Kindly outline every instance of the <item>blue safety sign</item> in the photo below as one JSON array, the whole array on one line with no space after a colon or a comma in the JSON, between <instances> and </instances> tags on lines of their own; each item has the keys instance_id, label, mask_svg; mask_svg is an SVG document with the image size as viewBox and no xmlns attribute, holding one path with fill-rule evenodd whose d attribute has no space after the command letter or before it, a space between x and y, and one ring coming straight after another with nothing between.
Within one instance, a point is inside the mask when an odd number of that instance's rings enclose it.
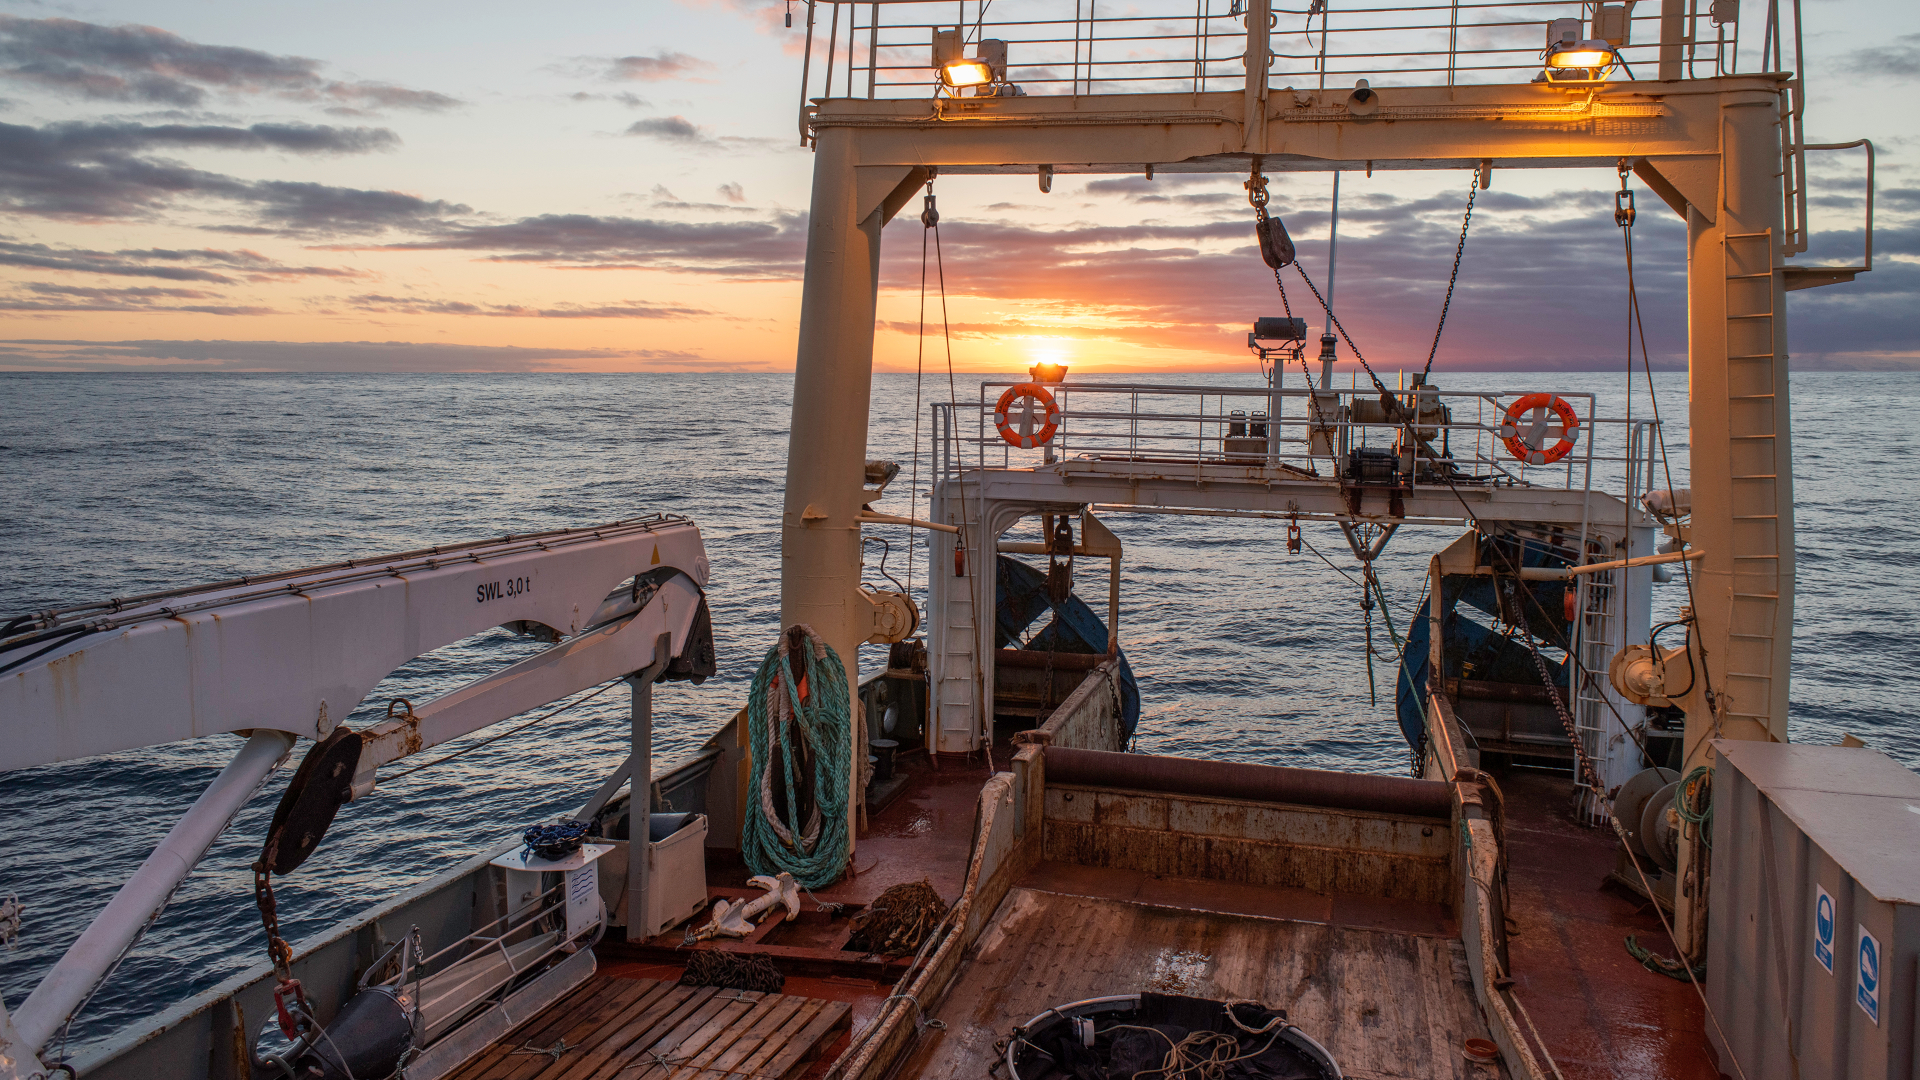
<instances>
[{"instance_id":1,"label":"blue safety sign","mask_svg":"<svg viewBox=\"0 0 1920 1080\"><path fill-rule=\"evenodd\" d=\"M1835 916L1833 900L1824 888L1817 885L1814 909L1813 953L1818 963L1831 975L1833 970L1833 951L1835 932Z\"/></svg>"},{"instance_id":2,"label":"blue safety sign","mask_svg":"<svg viewBox=\"0 0 1920 1080\"><path fill-rule=\"evenodd\" d=\"M1856 1002L1875 1024L1879 1024L1880 944L1876 938L1860 926L1858 930L1858 971L1856 995Z\"/></svg>"}]
</instances>

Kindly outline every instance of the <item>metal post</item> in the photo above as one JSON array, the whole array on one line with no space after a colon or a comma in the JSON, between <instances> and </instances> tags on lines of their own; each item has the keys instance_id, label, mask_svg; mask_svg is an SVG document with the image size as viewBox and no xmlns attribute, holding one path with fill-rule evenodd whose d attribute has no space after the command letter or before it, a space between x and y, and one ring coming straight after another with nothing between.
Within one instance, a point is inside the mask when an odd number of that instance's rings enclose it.
<instances>
[{"instance_id":1,"label":"metal post","mask_svg":"<svg viewBox=\"0 0 1920 1080\"><path fill-rule=\"evenodd\" d=\"M856 131L839 126L821 131L817 140L782 519L781 628L807 623L828 642L843 661L850 687L858 677L859 648L871 632L871 608L858 593L861 564L859 512L862 506L881 235L886 215L885 205L863 206L855 166L858 150ZM849 834L854 836L861 793L849 790ZM850 746L850 754L864 754L865 747ZM857 783L858 770L850 770L849 784Z\"/></svg>"},{"instance_id":2,"label":"metal post","mask_svg":"<svg viewBox=\"0 0 1920 1080\"><path fill-rule=\"evenodd\" d=\"M35 988L14 1017L14 1026L23 1047L35 1053L51 1039L159 915L180 885L241 808L255 795L272 771L285 761L296 740L290 733L257 728L247 742Z\"/></svg>"},{"instance_id":3,"label":"metal post","mask_svg":"<svg viewBox=\"0 0 1920 1080\"><path fill-rule=\"evenodd\" d=\"M1244 55L1246 74L1243 128L1243 148L1250 153L1263 153L1265 145L1268 72L1271 54L1270 28L1271 10L1270 0L1249 0L1246 15L1246 45Z\"/></svg>"},{"instance_id":4,"label":"metal post","mask_svg":"<svg viewBox=\"0 0 1920 1080\"><path fill-rule=\"evenodd\" d=\"M1340 172L1336 170L1333 175L1328 257L1328 270L1326 292L1327 318L1321 341L1322 347L1320 358L1322 368L1321 389L1330 389L1337 344L1333 326L1334 294L1336 270L1338 211Z\"/></svg>"},{"instance_id":5,"label":"metal post","mask_svg":"<svg viewBox=\"0 0 1920 1080\"><path fill-rule=\"evenodd\" d=\"M1716 737L1786 741L1794 576L1789 399L1780 239L1785 220L1778 182L1777 98L1759 92L1725 99L1721 113L1723 145L1720 207L1710 219L1699 207L1689 208L1689 347L1691 547L1706 554L1692 573L1699 666L1711 703L1694 696L1686 717L1685 766L1712 764L1707 741ZM1704 955L1704 913L1694 902L1708 890L1694 887L1676 898L1676 931L1691 956ZM1680 880L1692 871L1689 847L1681 847Z\"/></svg>"},{"instance_id":6,"label":"metal post","mask_svg":"<svg viewBox=\"0 0 1920 1080\"><path fill-rule=\"evenodd\" d=\"M628 815L627 924L628 940L638 942L651 934L647 912L651 872L650 815L652 811L651 785L652 685L671 659L671 637L663 634L656 645L653 664L628 677L631 693L630 790Z\"/></svg>"},{"instance_id":7,"label":"metal post","mask_svg":"<svg viewBox=\"0 0 1920 1080\"><path fill-rule=\"evenodd\" d=\"M1676 81L1683 78L1684 47L1686 43L1685 27L1688 0L1662 0L1660 26L1661 30L1658 65L1658 78L1662 81Z\"/></svg>"}]
</instances>

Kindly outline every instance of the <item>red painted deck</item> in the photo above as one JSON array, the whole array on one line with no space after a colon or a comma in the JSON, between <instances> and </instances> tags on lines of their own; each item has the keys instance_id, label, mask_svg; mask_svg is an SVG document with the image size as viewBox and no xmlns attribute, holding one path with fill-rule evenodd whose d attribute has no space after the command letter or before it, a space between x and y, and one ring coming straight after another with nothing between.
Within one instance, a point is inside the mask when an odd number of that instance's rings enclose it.
<instances>
[{"instance_id":1,"label":"red painted deck","mask_svg":"<svg viewBox=\"0 0 1920 1080\"><path fill-rule=\"evenodd\" d=\"M1509 946L1515 994L1530 1014L1566 1080L1660 1078L1664 1080L1712 1080L1720 1076L1706 1038L1704 1005L1692 985L1650 972L1626 953L1623 938L1630 933L1651 950L1670 956L1675 951L1649 901L1606 879L1615 862L1613 831L1580 826L1569 816L1568 777L1520 769L1497 775L1506 797L1512 930Z\"/></svg>"}]
</instances>

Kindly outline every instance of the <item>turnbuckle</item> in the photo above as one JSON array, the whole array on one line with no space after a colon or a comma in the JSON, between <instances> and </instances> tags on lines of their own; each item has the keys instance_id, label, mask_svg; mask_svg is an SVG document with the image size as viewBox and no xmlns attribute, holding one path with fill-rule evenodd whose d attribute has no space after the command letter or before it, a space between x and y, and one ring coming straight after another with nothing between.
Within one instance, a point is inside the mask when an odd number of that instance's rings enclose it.
<instances>
[{"instance_id":1,"label":"turnbuckle","mask_svg":"<svg viewBox=\"0 0 1920 1080\"><path fill-rule=\"evenodd\" d=\"M1630 168L1626 159L1622 157L1617 166L1621 186L1615 197L1614 219L1617 226L1628 229L1634 224L1636 213L1634 194L1630 188L1627 179Z\"/></svg>"}]
</instances>

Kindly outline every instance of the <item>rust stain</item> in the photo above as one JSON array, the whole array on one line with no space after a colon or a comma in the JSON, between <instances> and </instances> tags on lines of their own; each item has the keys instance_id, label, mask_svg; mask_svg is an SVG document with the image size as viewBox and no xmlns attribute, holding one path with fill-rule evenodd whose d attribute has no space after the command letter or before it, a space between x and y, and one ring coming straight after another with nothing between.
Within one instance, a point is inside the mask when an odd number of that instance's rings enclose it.
<instances>
[{"instance_id":1,"label":"rust stain","mask_svg":"<svg viewBox=\"0 0 1920 1080\"><path fill-rule=\"evenodd\" d=\"M231 1030L230 1049L234 1076L243 1080L250 1080L252 1073L252 1053L247 1034L247 1028L243 1006L237 996L229 1000L234 1014L234 1022Z\"/></svg>"},{"instance_id":2,"label":"rust stain","mask_svg":"<svg viewBox=\"0 0 1920 1080\"><path fill-rule=\"evenodd\" d=\"M402 718L402 723L398 733L403 756L414 754L423 749L423 740L419 729L420 719L410 712Z\"/></svg>"},{"instance_id":3,"label":"rust stain","mask_svg":"<svg viewBox=\"0 0 1920 1080\"><path fill-rule=\"evenodd\" d=\"M1451 868L1447 860L1343 848L1208 836L1108 824L1048 820L1043 843L1046 859L1088 866L1138 870L1162 876L1214 880L1251 885L1303 888L1317 892L1377 896L1430 903L1445 903L1450 896Z\"/></svg>"}]
</instances>

